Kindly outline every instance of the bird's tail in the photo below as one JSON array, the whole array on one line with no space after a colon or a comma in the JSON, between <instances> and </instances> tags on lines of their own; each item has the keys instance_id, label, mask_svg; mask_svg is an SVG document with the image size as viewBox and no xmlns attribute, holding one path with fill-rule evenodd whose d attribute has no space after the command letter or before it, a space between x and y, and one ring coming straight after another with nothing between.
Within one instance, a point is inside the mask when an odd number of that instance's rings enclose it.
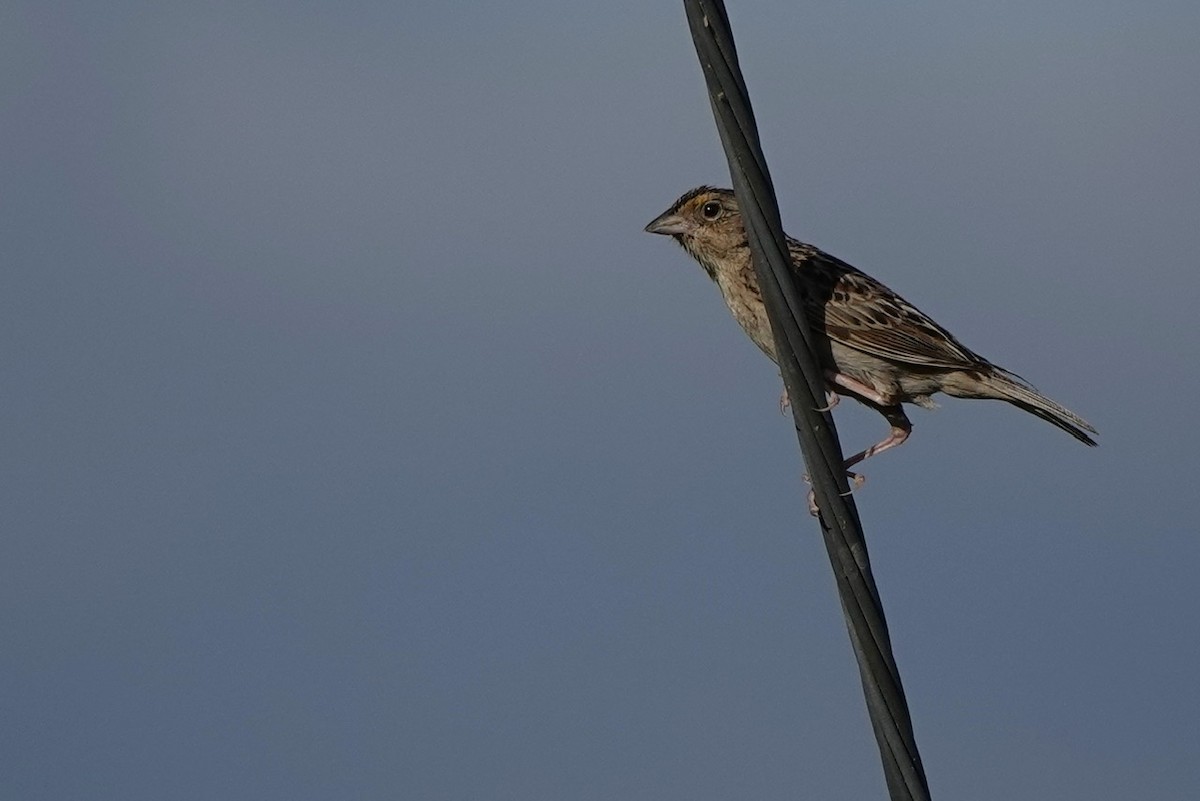
<instances>
[{"instance_id":1,"label":"bird's tail","mask_svg":"<svg viewBox=\"0 0 1200 801\"><path fill-rule=\"evenodd\" d=\"M1051 423L1087 445L1095 447L1098 443L1087 433L1098 434L1094 427L1081 417L1040 393L1017 376L1001 368L995 368L991 373L980 376L981 383L996 394L991 396L1008 402Z\"/></svg>"}]
</instances>

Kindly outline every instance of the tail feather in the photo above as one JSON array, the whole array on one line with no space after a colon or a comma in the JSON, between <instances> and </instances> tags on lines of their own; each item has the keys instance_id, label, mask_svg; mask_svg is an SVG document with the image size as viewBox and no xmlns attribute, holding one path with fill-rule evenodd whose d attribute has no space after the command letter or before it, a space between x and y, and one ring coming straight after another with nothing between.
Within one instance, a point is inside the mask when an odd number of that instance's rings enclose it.
<instances>
[{"instance_id":1,"label":"tail feather","mask_svg":"<svg viewBox=\"0 0 1200 801\"><path fill-rule=\"evenodd\" d=\"M1097 430L1084 419L1052 400L1039 393L1036 389L1013 374L996 367L995 372L981 377L983 383L990 389L995 391L994 397L1004 400L1060 428L1087 445L1095 447L1097 443L1088 433L1097 434Z\"/></svg>"}]
</instances>

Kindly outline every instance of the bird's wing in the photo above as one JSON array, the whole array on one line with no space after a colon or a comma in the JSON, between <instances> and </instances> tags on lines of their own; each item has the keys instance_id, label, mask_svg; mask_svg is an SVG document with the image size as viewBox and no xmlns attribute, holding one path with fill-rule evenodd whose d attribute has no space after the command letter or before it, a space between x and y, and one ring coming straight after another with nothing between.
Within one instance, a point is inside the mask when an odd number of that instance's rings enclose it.
<instances>
[{"instance_id":1,"label":"bird's wing","mask_svg":"<svg viewBox=\"0 0 1200 801\"><path fill-rule=\"evenodd\" d=\"M912 365L949 369L977 369L990 365L987 361L964 346L951 334L925 314L879 282L848 264L812 246L790 241L792 258L801 286L805 286L810 325L821 325L832 340L880 358Z\"/></svg>"}]
</instances>

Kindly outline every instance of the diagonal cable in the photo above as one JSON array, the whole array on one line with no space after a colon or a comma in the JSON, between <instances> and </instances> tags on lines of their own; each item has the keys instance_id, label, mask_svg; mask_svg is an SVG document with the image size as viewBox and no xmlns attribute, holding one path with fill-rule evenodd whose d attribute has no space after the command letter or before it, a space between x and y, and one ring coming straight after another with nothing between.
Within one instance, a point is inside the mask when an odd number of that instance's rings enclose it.
<instances>
[{"instance_id":1,"label":"diagonal cable","mask_svg":"<svg viewBox=\"0 0 1200 801\"><path fill-rule=\"evenodd\" d=\"M727 159L776 345L779 365L789 396L797 434L820 511L820 522L860 673L869 714L882 757L885 777L892 801L924 801L930 797L879 595L873 578L860 520L842 468L844 458L830 413L817 411L825 406L825 383L799 293L793 280L779 212L722 0L684 0L689 25L708 88L710 101Z\"/></svg>"}]
</instances>

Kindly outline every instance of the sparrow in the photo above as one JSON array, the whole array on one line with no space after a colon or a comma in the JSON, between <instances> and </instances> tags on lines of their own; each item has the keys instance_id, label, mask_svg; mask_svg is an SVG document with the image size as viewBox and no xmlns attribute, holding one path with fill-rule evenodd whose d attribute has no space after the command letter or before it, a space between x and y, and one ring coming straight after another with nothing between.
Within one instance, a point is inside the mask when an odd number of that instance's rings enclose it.
<instances>
[{"instance_id":1,"label":"sparrow","mask_svg":"<svg viewBox=\"0 0 1200 801\"><path fill-rule=\"evenodd\" d=\"M817 343L818 357L826 381L828 409L842 396L851 397L881 413L891 426L887 437L844 461L845 469L904 443L913 428L901 405L907 403L929 409L937 407L932 397L938 391L953 397L1002 400L1053 424L1088 446L1095 446L1095 428L1076 414L1038 392L1022 378L976 354L935 321L885 285L852 266L810 244L786 237L794 280ZM753 342L777 364L779 360L735 194L729 189L702 186L688 191L644 228L649 233L670 236L692 256L717 285L730 312ZM850 472L856 486L861 485L862 477Z\"/></svg>"}]
</instances>

